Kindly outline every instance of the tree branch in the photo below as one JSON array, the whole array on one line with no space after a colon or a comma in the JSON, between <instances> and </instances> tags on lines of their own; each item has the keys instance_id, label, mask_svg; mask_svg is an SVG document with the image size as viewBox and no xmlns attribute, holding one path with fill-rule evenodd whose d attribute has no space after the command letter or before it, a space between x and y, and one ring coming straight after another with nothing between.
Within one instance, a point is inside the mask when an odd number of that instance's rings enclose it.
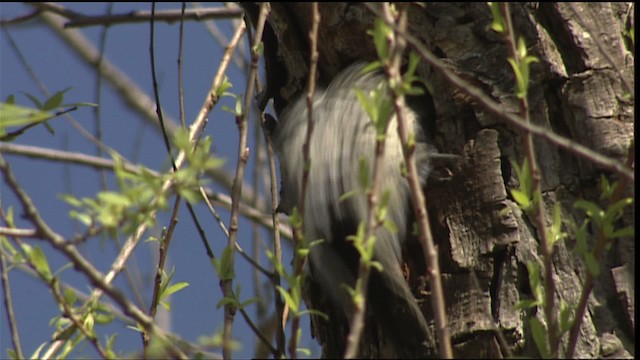
<instances>
[{"instance_id":1,"label":"tree branch","mask_svg":"<svg viewBox=\"0 0 640 360\"><path fill-rule=\"evenodd\" d=\"M31 3L31 5L42 11L49 11L65 17L71 21L64 24L64 28L73 28L93 26L106 26L120 24L128 24L149 22L153 14L149 11L133 11L126 13L106 15L92 16L69 10L62 6L56 3ZM219 7L217 8L210 8L190 9L185 11L184 20L193 21L201 21L209 19L218 19L237 18L243 16L243 11L238 7ZM182 10L172 10L156 11L154 17L155 21L171 23L179 21L182 17Z\"/></svg>"}]
</instances>

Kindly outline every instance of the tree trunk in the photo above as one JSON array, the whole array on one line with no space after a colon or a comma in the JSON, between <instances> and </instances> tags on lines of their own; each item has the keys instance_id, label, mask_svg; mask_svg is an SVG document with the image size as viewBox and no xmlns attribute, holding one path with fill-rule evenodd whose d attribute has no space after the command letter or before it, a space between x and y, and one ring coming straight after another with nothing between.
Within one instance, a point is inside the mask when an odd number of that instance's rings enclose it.
<instances>
[{"instance_id":1,"label":"tree trunk","mask_svg":"<svg viewBox=\"0 0 640 360\"><path fill-rule=\"evenodd\" d=\"M432 89L437 114L435 140L439 152L461 155L461 161L437 169L427 185L426 198L435 240L438 246L449 322L455 357L494 357L506 355L495 334L496 324L514 355L539 356L529 330L528 319L534 315L544 322L542 309L516 310L518 301L532 298L526 263L540 260L539 243L534 221L520 210L508 192L517 184L511 161L522 163L524 156L521 138L523 133L501 121L423 62L418 71ZM634 50L624 32L633 24L631 3L515 3L510 6L516 34L525 40L529 53L540 60L532 64L528 97L532 122L622 163L626 160L634 128ZM454 71L508 111L518 112L514 78L503 37L489 28L493 17L486 3L430 3L410 6L409 31ZM558 242L553 251L554 278L557 285L556 303L577 304L587 272L582 259L573 249L575 245L569 222L581 223L584 215L572 206L578 198L599 202L598 178L612 174L545 141L536 139L535 147L542 177L542 189L548 220L555 203L560 203L567 240ZM601 272L588 303L574 356L578 357L629 356L634 353L634 291L635 247L633 238L617 239L601 261ZM264 36L267 91L278 114L297 93L306 89L310 55L308 35L311 24L311 6L307 3L272 3ZM375 17L363 4L329 3L320 5L319 62L319 84L326 84L340 70L356 60L375 60L375 49L369 31ZM344 324L313 317L313 334L323 346L324 357L341 357L348 328ZM375 329L367 328L362 340L361 357L379 357L382 343ZM331 315L331 309L313 284L308 284L307 304ZM255 24L259 6L244 4ZM428 295L421 306L433 326ZM624 226L635 226L632 209L623 218ZM416 265L411 274L425 274L424 266ZM634 197L632 184L626 192ZM561 348L566 346L566 334Z\"/></svg>"}]
</instances>

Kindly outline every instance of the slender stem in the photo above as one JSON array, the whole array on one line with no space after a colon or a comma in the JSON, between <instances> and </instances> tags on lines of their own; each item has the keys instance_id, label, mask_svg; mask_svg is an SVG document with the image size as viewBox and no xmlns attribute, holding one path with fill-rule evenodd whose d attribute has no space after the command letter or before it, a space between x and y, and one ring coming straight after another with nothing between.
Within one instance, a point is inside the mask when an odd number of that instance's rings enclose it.
<instances>
[{"instance_id":1,"label":"slender stem","mask_svg":"<svg viewBox=\"0 0 640 360\"><path fill-rule=\"evenodd\" d=\"M7 315L8 323L11 334L11 338L16 357L20 359L25 359L21 344L15 315L11 293L11 288L9 282L8 273L5 262L5 257L4 252L0 254L0 273L2 282L4 305Z\"/></svg>"},{"instance_id":2,"label":"slender stem","mask_svg":"<svg viewBox=\"0 0 640 360\"><path fill-rule=\"evenodd\" d=\"M552 358L558 357L559 342L557 318L555 307L556 286L553 277L553 263L552 259L553 249L547 236L545 219L546 215L545 205L542 197L541 182L541 176L536 157L533 140L533 133L524 131L523 138L523 146L530 168L532 181L531 188L534 199L535 208L532 213L539 238L544 269L545 298L544 311L547 324L547 334L550 347L550 354ZM516 48L516 40L508 3L501 3L500 8L506 23L506 27L504 35L510 58L514 60L518 68L526 59L521 58ZM518 96L519 101L520 115L525 123L530 124L530 114L526 91L523 96Z\"/></svg>"},{"instance_id":3,"label":"slender stem","mask_svg":"<svg viewBox=\"0 0 640 360\"><path fill-rule=\"evenodd\" d=\"M259 57L257 46L260 43L268 10L268 3L262 3L261 8L260 15L252 43L251 62L242 111L237 117L237 124L239 133L238 158L236 165L236 173L232 187L231 199L232 197L231 216L229 230L229 235L228 248L231 253L229 257L229 266L231 271L234 267L234 256L238 230L238 216L245 168L249 155L249 150L247 146L248 122L254 90L255 79L257 72ZM236 305L228 302L225 306L225 312L223 332L223 358L227 359L231 358L231 350L232 330L236 309ZM221 279L221 286L224 297L232 297L233 290L232 289L233 279Z\"/></svg>"},{"instance_id":4,"label":"slender stem","mask_svg":"<svg viewBox=\"0 0 640 360\"><path fill-rule=\"evenodd\" d=\"M347 337L347 344L345 352L345 358L349 359L357 357L361 338L364 327L366 310L367 305L366 298L371 266L370 261L363 259L361 255L358 270L358 275L355 286L354 307L350 323L350 331ZM366 249L370 246L369 241L377 241L374 237L374 232L381 224L376 218L379 206L379 197L381 189L383 164L387 130L391 121L387 121L384 132L385 136L376 136L375 153L373 168L373 173L370 187L367 191L367 215L363 242L362 246ZM392 50L396 45L394 39L390 38L391 46Z\"/></svg>"},{"instance_id":5,"label":"slender stem","mask_svg":"<svg viewBox=\"0 0 640 360\"><path fill-rule=\"evenodd\" d=\"M82 319L79 319L74 312L69 306L61 293L57 279L55 277L48 285L52 292L56 301L62 308L64 314L74 325L78 329L79 329L83 336L87 338L101 357L105 359L109 358L107 352L99 342L95 334L92 330L87 329L83 323Z\"/></svg>"},{"instance_id":6,"label":"slender stem","mask_svg":"<svg viewBox=\"0 0 640 360\"><path fill-rule=\"evenodd\" d=\"M314 96L316 88L316 78L318 58L319 56L317 47L318 37L318 31L320 20L320 15L317 1L311 4L312 20L311 28L309 32L310 56L310 65L306 98L307 110L307 129L303 150L304 167L302 177L302 188L300 196L300 202L299 211L302 222L299 231L294 231L294 235L299 233L304 239L304 227L306 195L308 190L308 183L312 160L310 154L312 135L314 130L313 107ZM300 316L299 312L294 312L291 324L291 334L289 346L289 354L292 359L297 358L297 345L298 337L297 335L300 324ZM300 256L300 252L296 251L296 257L293 276L298 277L303 275L303 267L307 259L306 255ZM310 240L316 239L306 239L303 242L299 235L294 238L297 248L301 247Z\"/></svg>"},{"instance_id":7,"label":"slender stem","mask_svg":"<svg viewBox=\"0 0 640 360\"><path fill-rule=\"evenodd\" d=\"M227 7L195 9L190 9L185 12L183 17L182 11L174 10L163 10L155 13L148 11L132 11L127 13L91 16L70 10L56 3L33 3L32 5L42 11L48 11L65 17L70 20L65 26L67 28L102 25L129 24L133 23L148 22L151 17L155 17L156 21L166 22L170 23L178 21L183 18L192 21L201 21L207 19L221 19L241 17L243 13L241 9L237 7L231 8Z\"/></svg>"},{"instance_id":8,"label":"slender stem","mask_svg":"<svg viewBox=\"0 0 640 360\"><path fill-rule=\"evenodd\" d=\"M179 36L179 42L177 63L178 69L178 87L179 109L179 116L181 125L183 129L186 129L186 125L184 100L183 73L183 55L184 33L184 26L186 6L186 2L182 2L181 11L180 25Z\"/></svg>"},{"instance_id":9,"label":"slender stem","mask_svg":"<svg viewBox=\"0 0 640 360\"><path fill-rule=\"evenodd\" d=\"M566 352L565 357L569 359L573 358L581 326L587 306L589 297L593 289L594 279L592 273L588 270L587 275L575 313L572 325L569 334L569 339ZM605 236L603 229L598 229L598 236L593 253L596 262L599 262L608 240ZM622 199L624 190L630 183L623 177L617 185L608 203L611 205L616 203ZM628 151L626 166L631 170L635 162L635 146L633 142Z\"/></svg>"},{"instance_id":10,"label":"slender stem","mask_svg":"<svg viewBox=\"0 0 640 360\"><path fill-rule=\"evenodd\" d=\"M389 91L394 101L394 108L398 123L398 132L401 140L404 158L408 173L408 178L415 212L417 217L419 229L419 239L423 249L432 291L431 302L435 319L439 350L439 355L443 358L453 358L450 331L447 323L446 308L439 265L437 248L434 244L429 221L425 198L420 183L415 156L415 146L408 146L409 130L401 109L406 107L404 95L396 91L393 87L389 87ZM391 83L401 84L402 80L400 73L401 56L407 41L396 32L394 32L397 49L392 66L386 67L387 73ZM400 15L400 20L397 24L400 31L405 33L407 24L407 8L403 6ZM388 16L386 21L393 21Z\"/></svg>"}]
</instances>

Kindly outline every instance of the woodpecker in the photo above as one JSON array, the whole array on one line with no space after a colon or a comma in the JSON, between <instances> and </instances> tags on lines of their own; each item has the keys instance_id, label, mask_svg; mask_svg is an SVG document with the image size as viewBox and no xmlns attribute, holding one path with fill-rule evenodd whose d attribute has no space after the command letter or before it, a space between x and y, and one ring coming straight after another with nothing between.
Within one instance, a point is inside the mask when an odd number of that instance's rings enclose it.
<instances>
[{"instance_id":1,"label":"woodpecker","mask_svg":"<svg viewBox=\"0 0 640 360\"><path fill-rule=\"evenodd\" d=\"M357 98L355 89L360 89L366 94L382 85L386 96L385 77L381 70L363 73L364 63L356 63L343 70L324 88L316 89L312 104L314 126L309 145L310 165L305 200L303 223L305 236L308 241L323 239L320 243L311 247L309 254L309 273L348 322L352 313L353 301L344 285L353 288L357 277L359 255L347 237L356 233L359 224L366 223L368 207L367 200L359 181L359 164L363 158L368 165L370 180L375 159L376 131L367 113ZM409 241L416 241L412 234L413 218L409 186L402 169L404 159L397 129L397 117L393 112L387 129L380 190L389 190L388 217L395 225L397 233L383 227L376 227L374 260L382 265L382 271L372 268L366 300L372 317L392 343L391 353L400 356L428 356L433 342L428 325L402 273L402 253ZM303 146L307 138L308 110L306 96L300 96L283 110L272 133L274 147L280 163L282 195L280 207L286 214L301 204L303 172L305 168ZM408 97L402 115L415 137L415 153L421 183L425 185L429 171L429 154L434 149L430 142L429 124L434 124L433 102L428 95ZM348 192L359 194L340 199Z\"/></svg>"}]
</instances>

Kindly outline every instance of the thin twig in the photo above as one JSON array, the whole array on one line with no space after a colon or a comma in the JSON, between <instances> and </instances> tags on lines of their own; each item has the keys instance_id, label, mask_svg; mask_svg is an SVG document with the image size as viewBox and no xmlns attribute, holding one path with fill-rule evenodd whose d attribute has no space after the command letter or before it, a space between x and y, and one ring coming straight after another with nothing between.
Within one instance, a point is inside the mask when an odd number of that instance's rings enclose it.
<instances>
[{"instance_id":1,"label":"thin twig","mask_svg":"<svg viewBox=\"0 0 640 360\"><path fill-rule=\"evenodd\" d=\"M225 235L225 237L229 238L229 232L218 213L213 206L209 200L204 188L200 186L200 192L210 212L211 212L219 226ZM263 267L255 260L250 257L237 242L236 244L236 250L253 266L255 270L261 273L268 278L271 279L273 278L273 274Z\"/></svg>"},{"instance_id":2,"label":"thin twig","mask_svg":"<svg viewBox=\"0 0 640 360\"><path fill-rule=\"evenodd\" d=\"M298 231L294 231L294 240L296 248L301 248L310 242L317 239L303 239L305 233L304 227L306 195L308 190L308 183L312 160L310 154L312 136L314 129L313 108L314 96L316 88L316 74L319 55L318 50L318 32L320 21L320 15L317 1L311 4L311 15L312 21L311 28L309 32L310 56L310 65L308 79L308 84L306 97L307 113L307 120L306 137L303 146L303 160L304 164L303 168L299 212L301 221ZM300 316L299 312L294 312L291 324L291 335L289 341L289 356L293 359L297 359L298 336L297 336L300 325ZM303 276L304 265L308 257L301 252L295 250L295 257L293 271L293 276L298 277Z\"/></svg>"},{"instance_id":3,"label":"thin twig","mask_svg":"<svg viewBox=\"0 0 640 360\"><path fill-rule=\"evenodd\" d=\"M408 179L415 213L417 217L419 236L427 266L427 273L429 277L431 286L431 302L435 320L439 351L439 356L443 358L453 358L450 330L448 326L445 301L438 258L438 251L434 244L427 211L425 199L420 182L415 156L415 146L409 146L409 131L402 109L406 107L404 95L396 91L393 87L389 86L389 91L393 100L395 112L398 124L398 133L401 140L404 160L407 167ZM391 66L384 67L391 84L400 84L402 80L400 73L400 68L403 52L406 46L406 40L397 32L393 32L395 47ZM400 11L398 29L402 32L406 32L407 24L407 7L403 6ZM394 22L386 2L384 8L387 22Z\"/></svg>"},{"instance_id":4,"label":"thin twig","mask_svg":"<svg viewBox=\"0 0 640 360\"><path fill-rule=\"evenodd\" d=\"M0 236L23 237L28 238L32 238L37 236L37 231L34 229L24 229L9 227L0 227Z\"/></svg>"},{"instance_id":5,"label":"thin twig","mask_svg":"<svg viewBox=\"0 0 640 360\"><path fill-rule=\"evenodd\" d=\"M171 240L178 221L178 216L180 207L181 199L180 195L176 195L170 218L169 228L162 232L162 236L159 240L158 253L158 262L156 266L156 272L153 284L152 296L150 301L149 316L154 320L157 313L157 308L161 298L160 290L162 286L165 265ZM142 335L145 354L147 354L150 338L148 333L144 332ZM165 277L165 281L169 281L169 279Z\"/></svg>"},{"instance_id":6,"label":"thin twig","mask_svg":"<svg viewBox=\"0 0 640 360\"><path fill-rule=\"evenodd\" d=\"M153 17L158 21L170 23L176 22L183 18L182 11L176 10L165 10L157 11L154 17L151 11L132 11L127 13L92 16L86 15L67 9L56 3L36 3L31 5L42 11L50 11L71 20L65 24L65 28L83 27L101 25L106 25L127 24L148 22ZM219 7L219 8L188 9L184 14L184 19L190 21L200 21L208 19L223 19L240 17L244 14L240 8Z\"/></svg>"},{"instance_id":7,"label":"thin twig","mask_svg":"<svg viewBox=\"0 0 640 360\"><path fill-rule=\"evenodd\" d=\"M590 270L588 271L586 279L582 289L579 301L575 311L573 322L570 329L568 343L565 358L572 359L574 354L580 330L587 307L589 297L593 289L594 283L594 278ZM598 229L597 239L593 253L595 262L600 263L600 259L608 241L604 233L604 229ZM616 203L624 197L623 192L630 185L626 179L622 178L617 185L611 197L608 201L608 204L611 205ZM626 165L631 169L635 163L635 144L633 143L629 148Z\"/></svg>"},{"instance_id":8,"label":"thin twig","mask_svg":"<svg viewBox=\"0 0 640 360\"><path fill-rule=\"evenodd\" d=\"M182 198L178 193L174 200L173 208L169 219L169 226L163 235L159 242L158 255L158 261L152 294L149 315L154 319L157 312L157 307L161 300L159 291L162 285L164 270L170 244L174 230L178 222L178 215ZM154 24L155 16L151 16L151 29L150 52L154 94L156 98L158 117L167 149L168 155L171 159L175 172L175 163L172 156L161 111L159 96L156 79L154 45L154 35L155 31ZM182 52L185 4L183 1L181 15L183 16L180 20L180 37L178 53L178 73L179 91L178 89L180 119L183 129L186 129L184 113L184 102L182 82ZM143 341L146 355L150 338L147 333L143 333ZM152 15L155 15L155 3L152 4ZM209 244L205 239L204 244Z\"/></svg>"},{"instance_id":9,"label":"thin twig","mask_svg":"<svg viewBox=\"0 0 640 360\"><path fill-rule=\"evenodd\" d=\"M0 26L2 27L14 25L23 23L35 18L40 15L41 10L37 9L27 14L18 16L10 19L0 19Z\"/></svg>"},{"instance_id":10,"label":"thin twig","mask_svg":"<svg viewBox=\"0 0 640 360\"><path fill-rule=\"evenodd\" d=\"M155 48L154 44L155 30L154 24L155 14L155 2L152 2L152 7L150 21L150 42L149 46L150 58L150 67L152 78L152 87L156 106L155 106L157 118L160 125L162 136L166 150L171 161L172 167L174 172L177 171L175 161L171 152L171 146L164 120L163 112L161 108L161 103L159 93L155 67Z\"/></svg>"},{"instance_id":11,"label":"thin twig","mask_svg":"<svg viewBox=\"0 0 640 360\"><path fill-rule=\"evenodd\" d=\"M215 22L209 20L209 21L202 22L214 40L222 47L226 47L229 42L225 35L223 33L218 27ZM244 72L249 68L249 63L246 59L248 58L245 47L239 46L233 56L233 60L238 69ZM191 6L197 9L201 8L201 4L197 2L192 2ZM240 19L235 19L231 21L239 24L243 21ZM237 29L237 25L233 27Z\"/></svg>"},{"instance_id":12,"label":"thin twig","mask_svg":"<svg viewBox=\"0 0 640 360\"><path fill-rule=\"evenodd\" d=\"M522 140L525 153L531 172L531 189L534 199L535 207L533 215L540 243L543 264L545 272L544 276L545 298L544 311L547 324L547 335L550 348L550 357L557 358L560 341L558 334L558 327L555 306L556 287L553 275L553 264L552 259L553 249L548 238L546 228L546 212L541 189L541 176L536 157L532 132L524 132ZM516 63L518 68L525 59L520 56L516 48L516 39L508 3L501 3L499 7L506 24L504 36L509 57ZM520 115L525 123L530 124L530 115L528 101L525 91L525 96L518 96ZM525 89L517 89L522 92Z\"/></svg>"},{"instance_id":13,"label":"thin twig","mask_svg":"<svg viewBox=\"0 0 640 360\"><path fill-rule=\"evenodd\" d=\"M254 196L251 203L252 207L256 205L258 200L257 196L260 191L261 181L260 173L265 167L265 149L262 145L262 135L260 129L260 121L254 122L254 137L253 141L256 152L256 156L252 172L252 176L253 180L252 185ZM263 323L267 314L267 306L263 292L263 288L261 285L261 273L257 268L252 273L252 280L254 295L259 300L256 304L256 322ZM252 255L254 258L259 259L261 254L261 245L265 242L261 235L261 227L256 223L251 223Z\"/></svg>"},{"instance_id":14,"label":"thin twig","mask_svg":"<svg viewBox=\"0 0 640 360\"><path fill-rule=\"evenodd\" d=\"M0 275L2 280L3 298L8 321L8 325L10 330L12 342L16 357L20 359L25 359L19 335L18 327L13 306L13 300L11 294L11 289L9 281L7 268L5 262L5 256L3 252L0 256ZM15 236L13 235L5 234L8 236Z\"/></svg>"},{"instance_id":15,"label":"thin twig","mask_svg":"<svg viewBox=\"0 0 640 360\"><path fill-rule=\"evenodd\" d=\"M366 297L371 268L371 264L361 258L359 262L358 273L355 285L355 290L353 312L350 319L349 332L347 336L347 343L344 358L351 359L357 357L362 333L364 327L367 304ZM374 236L375 230L382 225L376 218L376 214L379 209L382 178L382 172L386 140L386 136L376 136L375 143L375 155L372 170L373 173L370 186L367 190L366 194L367 202L367 214L362 247L366 249L370 246L369 241L377 241ZM385 128L383 133L386 134L391 121L386 121ZM396 44L393 43L393 39L387 39L391 42L390 47L392 50Z\"/></svg>"},{"instance_id":16,"label":"thin twig","mask_svg":"<svg viewBox=\"0 0 640 360\"><path fill-rule=\"evenodd\" d=\"M240 308L239 310L244 319L247 324L271 353L275 359L280 357L277 355L281 353L270 343L270 341L259 328L255 325L250 316L249 316L244 308Z\"/></svg>"},{"instance_id":17,"label":"thin twig","mask_svg":"<svg viewBox=\"0 0 640 360\"><path fill-rule=\"evenodd\" d=\"M42 12L48 11L64 17L70 19L72 19L84 17L84 15L80 13L66 8L58 3L42 2L41 3L29 4Z\"/></svg>"},{"instance_id":18,"label":"thin twig","mask_svg":"<svg viewBox=\"0 0 640 360\"><path fill-rule=\"evenodd\" d=\"M234 270L234 261L235 245L237 241L239 207L243 185L244 172L249 155L249 150L247 146L248 122L253 97L255 78L257 75L259 56L257 45L261 42L264 26L268 9L268 3L262 3L261 8L260 17L254 38L252 42L251 63L242 110L242 114L238 114L236 120L239 134L238 155L236 166L236 173L233 184L231 194L232 201L229 234L228 248L230 252L229 261L229 270ZM236 305L228 302L225 306L225 312L223 332L223 357L227 359L231 358L231 344L232 328L236 310ZM232 293L232 285L233 279L221 279L221 285L223 296L227 297L231 297Z\"/></svg>"},{"instance_id":19,"label":"thin twig","mask_svg":"<svg viewBox=\"0 0 640 360\"><path fill-rule=\"evenodd\" d=\"M104 359L110 358L109 357L106 351L99 342L94 332L86 328L82 320L78 318L73 310L69 306L60 291L57 279L54 277L48 285L57 303L62 306L63 313L73 324L75 328L79 329L83 336L87 338L101 357Z\"/></svg>"},{"instance_id":20,"label":"thin twig","mask_svg":"<svg viewBox=\"0 0 640 360\"><path fill-rule=\"evenodd\" d=\"M102 123L101 118L102 110L102 106L97 106L93 108L95 129L94 134L95 138L99 143L103 143L102 132ZM104 27L101 32L98 49L100 55L97 66L99 67L104 57L107 37L108 27ZM102 84L103 78L99 71L96 73L95 94L95 104L102 104L101 98L102 94ZM106 191L107 187L107 181L105 171L99 171L99 176L100 186L103 191ZM104 157L104 152L103 147L99 146L96 146L96 155L99 157ZM106 13L111 15L114 5L112 2L107 4Z\"/></svg>"},{"instance_id":21,"label":"thin twig","mask_svg":"<svg viewBox=\"0 0 640 360\"><path fill-rule=\"evenodd\" d=\"M184 100L183 73L183 60L182 62L183 55L184 33L184 19L186 8L186 2L182 1L180 25L179 36L178 59L177 58L178 70L178 87L179 109L179 116L181 125L183 129L186 129L186 125Z\"/></svg>"},{"instance_id":22,"label":"thin twig","mask_svg":"<svg viewBox=\"0 0 640 360\"><path fill-rule=\"evenodd\" d=\"M273 226L273 251L275 263L273 265L273 271L272 275L276 323L276 344L279 358L285 353L286 336L285 331L286 324L285 305L279 290L281 286L281 280L279 272L276 270L277 264L282 264L282 248L281 235L293 240L293 234L290 227L280 227L280 217L278 216L279 194L277 185L278 181L276 173L276 165L275 154L272 140L267 129L265 111L266 103L262 102L258 104L260 113L260 125L265 141L268 163L268 176L263 176L263 180L266 182L268 177L271 199L271 219ZM263 90L258 77L256 79L256 90L258 94L262 94ZM252 30L247 23L248 33ZM249 22L249 19L245 17L245 21Z\"/></svg>"}]
</instances>

